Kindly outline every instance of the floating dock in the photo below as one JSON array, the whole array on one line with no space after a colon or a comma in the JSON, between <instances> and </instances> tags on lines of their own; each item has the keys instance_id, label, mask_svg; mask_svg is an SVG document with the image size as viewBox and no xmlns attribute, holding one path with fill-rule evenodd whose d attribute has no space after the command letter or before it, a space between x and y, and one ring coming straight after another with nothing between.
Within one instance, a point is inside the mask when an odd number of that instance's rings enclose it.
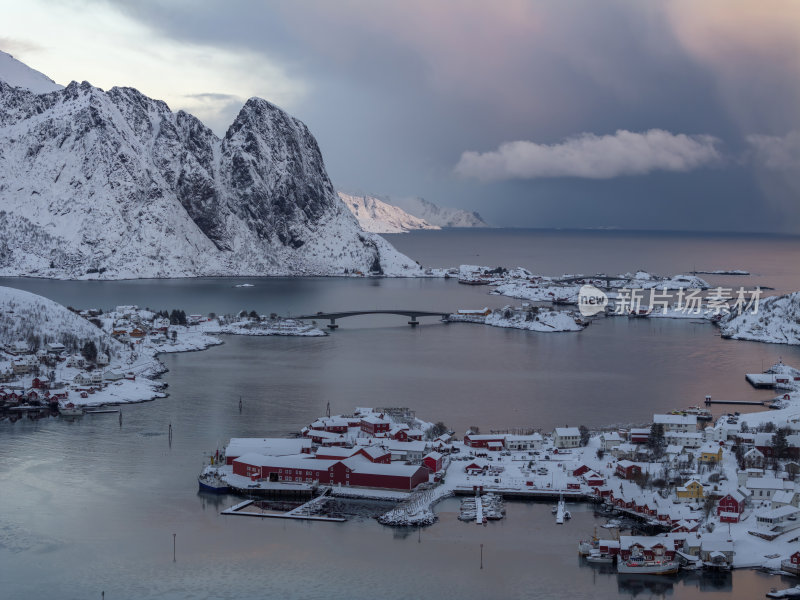
<instances>
[{"instance_id":1,"label":"floating dock","mask_svg":"<svg viewBox=\"0 0 800 600\"><path fill-rule=\"evenodd\" d=\"M344 522L347 520L342 517L331 517L318 514L328 496L323 495L315 498L296 508L286 512L272 511L261 507L255 504L256 500L247 500L239 503L221 512L222 515L238 515L254 517L320 521Z\"/></svg>"}]
</instances>

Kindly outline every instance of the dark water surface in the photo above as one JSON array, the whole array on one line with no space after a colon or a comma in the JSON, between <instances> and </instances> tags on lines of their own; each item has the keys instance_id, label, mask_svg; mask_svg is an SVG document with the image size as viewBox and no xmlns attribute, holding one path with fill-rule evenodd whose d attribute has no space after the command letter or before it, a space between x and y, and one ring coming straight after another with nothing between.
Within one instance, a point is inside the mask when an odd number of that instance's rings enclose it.
<instances>
[{"instance_id":1,"label":"dark water surface","mask_svg":"<svg viewBox=\"0 0 800 600\"><path fill-rule=\"evenodd\" d=\"M362 405L412 406L423 419L442 420L460 432L473 423L487 429L529 425L546 429L566 423L594 426L647 421L653 412L699 403L705 394L732 399L770 398L772 393L749 388L743 376L779 359L800 365L798 348L719 339L713 327L683 321L606 319L579 333L542 334L428 320L416 330L407 326L403 317L343 319L340 330L323 339L225 337L225 344L200 353L164 355L170 398L124 408L121 429L115 415L88 415L74 422L55 419L0 424L0 596L10 598L99 598L102 590L108 598L605 598L610 597L759 598L771 587L790 583L745 570L721 578L627 579L579 565L574 544L596 526L588 507L576 506L570 523L556 528L547 504L509 503L507 519L484 528L456 521L457 500L442 502L439 523L420 532L393 530L367 518L336 524L220 516L219 512L237 500L198 495L195 477L205 455L234 436L281 435L295 431L324 412L327 401L336 413ZM543 272L649 269L671 274L686 270L687 255L703 254L697 268L744 268L783 291L800 289L797 239L661 236L652 247L630 234L585 234L525 232L449 232L391 237L402 250L429 265L471 262L525 266ZM127 303L205 313L251 309L281 312L400 307L438 310L504 304L509 300L485 295L487 290L439 280L268 279L221 279L85 283L8 279L0 282L40 293L67 305L107 307ZM172 534L177 532L177 563L172 561ZM170 448L166 431L171 422L175 434ZM484 544L484 570L479 569L480 544ZM250 280L254 288L231 287Z\"/></svg>"}]
</instances>

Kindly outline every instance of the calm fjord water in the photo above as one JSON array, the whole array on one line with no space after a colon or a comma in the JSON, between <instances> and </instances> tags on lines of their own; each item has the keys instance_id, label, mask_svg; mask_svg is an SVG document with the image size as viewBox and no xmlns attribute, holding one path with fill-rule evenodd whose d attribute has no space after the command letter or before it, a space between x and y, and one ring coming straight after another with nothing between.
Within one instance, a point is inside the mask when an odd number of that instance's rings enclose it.
<instances>
[{"instance_id":1,"label":"calm fjord water","mask_svg":"<svg viewBox=\"0 0 800 600\"><path fill-rule=\"evenodd\" d=\"M783 358L800 365L798 348L721 340L713 327L682 321L601 319L581 333L543 334L429 320L414 330L400 316L348 318L332 336L306 339L225 337L225 344L200 353L164 355L170 398L124 408L121 429L114 415L87 416L76 422L54 419L0 424L0 585L6 598L99 598L102 589L108 598L403 598L407 597L522 598L670 596L681 598L759 597L779 580L747 571L717 580L689 576L667 581L626 579L578 566L574 541L590 533L595 523L588 509L575 508L573 521L556 529L546 504L511 503L506 520L483 528L456 521L457 500L440 504L440 522L421 533L388 529L369 519L339 524L260 520L218 515L235 498L210 498L197 494L195 477L205 455L232 436L279 435L295 431L323 412L328 401L336 413L361 405L412 406L423 419L443 420L460 432L473 423L485 429L529 425L547 429L563 423L597 425L646 421L653 412L695 404L706 394L736 399L769 398L771 393L750 389L742 375ZM707 277L714 285L769 285L782 292L800 289L800 242L795 238L610 233L492 231L423 232L390 238L400 249L426 265L447 266L463 263L521 265L545 274L646 269L667 274L693 269L742 268L757 274L752 278ZM504 305L509 299L486 295L487 288L460 286L453 280L233 279L108 282L63 282L5 278L0 284L28 289L68 305L109 307L125 303L206 313L252 309L279 313L400 307L437 310ZM177 533L177 562L172 562L172 533ZM485 569L478 569L480 543L484 544ZM171 448L166 435L170 422L175 433ZM234 288L245 280L256 287Z\"/></svg>"}]
</instances>

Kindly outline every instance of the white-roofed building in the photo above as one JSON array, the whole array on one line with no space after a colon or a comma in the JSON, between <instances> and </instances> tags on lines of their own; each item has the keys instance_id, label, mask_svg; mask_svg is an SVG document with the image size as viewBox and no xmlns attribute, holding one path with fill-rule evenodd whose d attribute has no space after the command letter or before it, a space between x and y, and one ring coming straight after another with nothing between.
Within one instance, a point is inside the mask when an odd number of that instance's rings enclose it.
<instances>
[{"instance_id":1,"label":"white-roofed building","mask_svg":"<svg viewBox=\"0 0 800 600\"><path fill-rule=\"evenodd\" d=\"M555 428L553 435L553 445L558 449L576 448L580 446L580 430L576 427L565 427L561 428Z\"/></svg>"},{"instance_id":2,"label":"white-roofed building","mask_svg":"<svg viewBox=\"0 0 800 600\"><path fill-rule=\"evenodd\" d=\"M668 414L654 414L654 424L662 426L664 434L668 432L697 432L697 419L696 415Z\"/></svg>"},{"instance_id":3,"label":"white-roofed building","mask_svg":"<svg viewBox=\"0 0 800 600\"><path fill-rule=\"evenodd\" d=\"M256 454L266 456L282 456L304 454L310 454L312 444L310 439L306 438L231 438L225 451L226 459L226 464L231 465L235 459L246 454Z\"/></svg>"},{"instance_id":4,"label":"white-roofed building","mask_svg":"<svg viewBox=\"0 0 800 600\"><path fill-rule=\"evenodd\" d=\"M537 450L541 448L543 444L543 436L537 432L529 435L517 435L509 434L505 435L505 449L511 451L522 451Z\"/></svg>"}]
</instances>

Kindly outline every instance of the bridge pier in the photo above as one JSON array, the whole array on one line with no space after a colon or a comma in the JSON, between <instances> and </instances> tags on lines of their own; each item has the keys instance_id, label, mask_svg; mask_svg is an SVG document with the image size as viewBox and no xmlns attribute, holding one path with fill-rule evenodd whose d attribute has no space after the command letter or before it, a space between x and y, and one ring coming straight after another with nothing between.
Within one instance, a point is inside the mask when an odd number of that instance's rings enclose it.
<instances>
[{"instance_id":1,"label":"bridge pier","mask_svg":"<svg viewBox=\"0 0 800 600\"><path fill-rule=\"evenodd\" d=\"M414 327L420 323L417 320L416 316L411 316L411 320L407 323L413 327Z\"/></svg>"},{"instance_id":2,"label":"bridge pier","mask_svg":"<svg viewBox=\"0 0 800 600\"><path fill-rule=\"evenodd\" d=\"M330 319L330 323L327 326L329 329L334 330L338 328L338 326L335 322L335 319Z\"/></svg>"}]
</instances>

